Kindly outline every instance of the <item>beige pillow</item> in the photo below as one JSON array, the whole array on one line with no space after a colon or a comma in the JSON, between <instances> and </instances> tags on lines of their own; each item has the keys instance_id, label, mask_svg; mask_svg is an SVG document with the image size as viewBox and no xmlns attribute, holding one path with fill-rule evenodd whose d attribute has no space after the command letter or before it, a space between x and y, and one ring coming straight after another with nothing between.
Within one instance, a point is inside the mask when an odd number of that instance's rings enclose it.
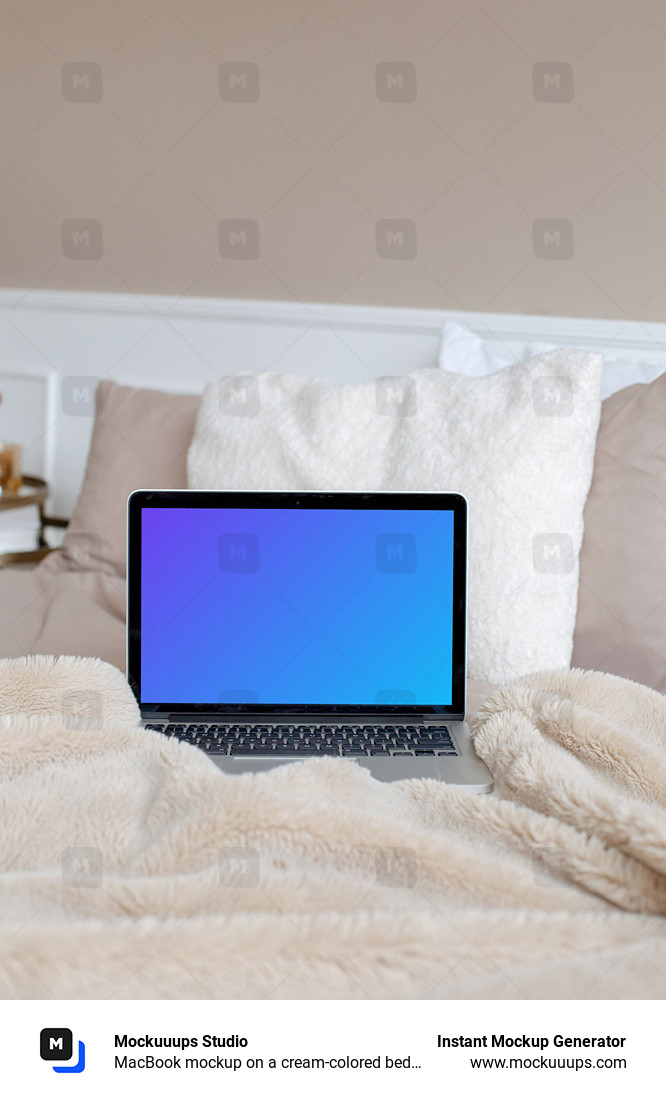
<instances>
[{"instance_id":1,"label":"beige pillow","mask_svg":"<svg viewBox=\"0 0 666 1100\"><path fill-rule=\"evenodd\" d=\"M96 416L84 480L63 546L63 561L69 569L113 573L123 577L126 572L126 506L128 494L138 488L187 488L186 459L200 399L197 395L177 395L119 385L110 381L101 381L96 392Z\"/></svg>"},{"instance_id":2,"label":"beige pillow","mask_svg":"<svg viewBox=\"0 0 666 1100\"><path fill-rule=\"evenodd\" d=\"M631 386L604 400L596 448L593 478L584 513L584 536L580 559L579 597L572 661L574 666L617 674L666 692L666 372L650 384Z\"/></svg>"}]
</instances>

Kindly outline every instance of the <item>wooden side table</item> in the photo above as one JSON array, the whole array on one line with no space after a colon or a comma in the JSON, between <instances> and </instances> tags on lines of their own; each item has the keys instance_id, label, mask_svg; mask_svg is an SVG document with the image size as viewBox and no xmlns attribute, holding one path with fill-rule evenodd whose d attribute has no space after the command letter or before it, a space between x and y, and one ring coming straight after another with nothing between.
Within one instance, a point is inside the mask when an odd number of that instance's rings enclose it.
<instances>
[{"instance_id":1,"label":"wooden side table","mask_svg":"<svg viewBox=\"0 0 666 1100\"><path fill-rule=\"evenodd\" d=\"M68 521L57 518L47 518L44 513L44 506L49 493L49 487L47 482L41 478L25 475L20 489L16 493L0 492L0 511L38 504L41 524L39 540L39 547L35 550L0 553L0 568L10 565L24 565L35 564L44 558L51 550L44 537L44 529L48 526L65 527Z\"/></svg>"}]
</instances>

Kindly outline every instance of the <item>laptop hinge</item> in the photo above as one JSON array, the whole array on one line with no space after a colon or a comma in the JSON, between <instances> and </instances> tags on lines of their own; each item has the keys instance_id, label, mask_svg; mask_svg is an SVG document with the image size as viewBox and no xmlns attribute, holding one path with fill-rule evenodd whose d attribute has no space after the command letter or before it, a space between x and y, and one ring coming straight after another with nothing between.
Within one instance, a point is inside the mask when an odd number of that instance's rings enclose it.
<instances>
[{"instance_id":1,"label":"laptop hinge","mask_svg":"<svg viewBox=\"0 0 666 1100\"><path fill-rule=\"evenodd\" d=\"M457 715L409 714L382 713L346 715L335 713L313 714L294 713L282 714L270 713L256 714L217 713L189 714L148 711L141 714L142 720L163 723L194 724L198 723L209 724L225 722L230 723L251 723L255 724L268 723L275 725L294 723L310 723L324 724L328 722L343 724L348 723L371 724L397 724L408 725L414 722L436 724L463 721L463 718Z\"/></svg>"}]
</instances>

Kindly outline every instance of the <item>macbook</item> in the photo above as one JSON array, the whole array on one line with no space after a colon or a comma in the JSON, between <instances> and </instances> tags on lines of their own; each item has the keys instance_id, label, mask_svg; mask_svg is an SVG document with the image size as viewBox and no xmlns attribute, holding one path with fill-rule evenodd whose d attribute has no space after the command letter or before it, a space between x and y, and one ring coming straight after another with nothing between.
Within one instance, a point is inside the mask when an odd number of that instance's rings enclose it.
<instances>
[{"instance_id":1,"label":"macbook","mask_svg":"<svg viewBox=\"0 0 666 1100\"><path fill-rule=\"evenodd\" d=\"M132 493L128 503L128 676L146 727L196 746L228 773L257 771L313 757L341 758L365 768L379 781L432 778L484 792L492 788L490 773L473 749L465 719L467 503L456 493L259 492L143 490Z\"/></svg>"}]
</instances>

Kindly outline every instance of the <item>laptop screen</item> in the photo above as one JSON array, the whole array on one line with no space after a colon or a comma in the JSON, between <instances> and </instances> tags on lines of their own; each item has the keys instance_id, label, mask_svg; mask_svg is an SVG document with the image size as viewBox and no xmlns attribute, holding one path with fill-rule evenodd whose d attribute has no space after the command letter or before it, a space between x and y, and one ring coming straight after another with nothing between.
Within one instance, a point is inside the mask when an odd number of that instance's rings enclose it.
<instances>
[{"instance_id":1,"label":"laptop screen","mask_svg":"<svg viewBox=\"0 0 666 1100\"><path fill-rule=\"evenodd\" d=\"M454 512L452 508L313 507L301 495L300 507L178 507L176 492L165 508L156 503L140 510L140 703L148 709L162 705L251 707L448 707L452 706L454 614Z\"/></svg>"},{"instance_id":2,"label":"laptop screen","mask_svg":"<svg viewBox=\"0 0 666 1100\"><path fill-rule=\"evenodd\" d=\"M260 713L271 711L409 713L417 710L460 716L465 708L465 624L467 504L457 493L263 493L141 490L129 499L128 606L128 676L143 713L175 712Z\"/></svg>"}]
</instances>

